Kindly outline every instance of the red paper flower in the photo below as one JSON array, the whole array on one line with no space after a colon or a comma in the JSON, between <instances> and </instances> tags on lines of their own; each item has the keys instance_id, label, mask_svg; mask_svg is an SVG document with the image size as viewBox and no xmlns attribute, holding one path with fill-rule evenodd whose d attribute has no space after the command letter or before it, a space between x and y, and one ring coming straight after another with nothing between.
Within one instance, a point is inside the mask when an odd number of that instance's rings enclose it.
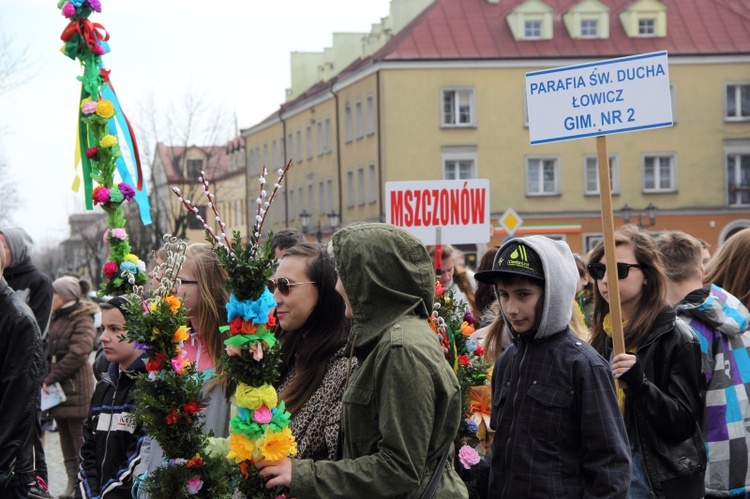
<instances>
[{"instance_id":1,"label":"red paper flower","mask_svg":"<svg viewBox=\"0 0 750 499\"><path fill-rule=\"evenodd\" d=\"M176 412L176 409L173 407L170 413L165 418L167 424L171 425L175 423L179 420L179 416Z\"/></svg>"},{"instance_id":2,"label":"red paper flower","mask_svg":"<svg viewBox=\"0 0 750 499\"><path fill-rule=\"evenodd\" d=\"M276 326L277 325L276 318L273 312L270 312L268 316L267 324L267 328L272 328Z\"/></svg>"},{"instance_id":3,"label":"red paper flower","mask_svg":"<svg viewBox=\"0 0 750 499\"><path fill-rule=\"evenodd\" d=\"M194 401L189 402L191 403L185 404L183 406L183 410L186 414L193 415L205 409L205 407L201 406Z\"/></svg>"},{"instance_id":4,"label":"red paper flower","mask_svg":"<svg viewBox=\"0 0 750 499\"><path fill-rule=\"evenodd\" d=\"M466 355L459 355L458 357L458 361L461 365L466 366L468 366L470 363L469 357Z\"/></svg>"},{"instance_id":5,"label":"red paper flower","mask_svg":"<svg viewBox=\"0 0 750 499\"><path fill-rule=\"evenodd\" d=\"M485 354L485 350L483 349L481 345L477 345L477 346L473 353L474 353L475 356L481 356Z\"/></svg>"},{"instance_id":6,"label":"red paper flower","mask_svg":"<svg viewBox=\"0 0 750 499\"><path fill-rule=\"evenodd\" d=\"M98 153L98 148L92 146L87 149L86 154L87 158L89 159L93 159L97 157Z\"/></svg>"},{"instance_id":7,"label":"red paper flower","mask_svg":"<svg viewBox=\"0 0 750 499\"><path fill-rule=\"evenodd\" d=\"M109 261L105 263L103 268L103 272L108 281L111 280L113 276L118 272L119 266L114 261Z\"/></svg>"},{"instance_id":8,"label":"red paper flower","mask_svg":"<svg viewBox=\"0 0 750 499\"><path fill-rule=\"evenodd\" d=\"M166 354L163 352L157 352L151 360L147 361L146 366L146 370L150 372L156 371L160 371L164 367L166 360Z\"/></svg>"},{"instance_id":9,"label":"red paper flower","mask_svg":"<svg viewBox=\"0 0 750 499\"><path fill-rule=\"evenodd\" d=\"M241 317L235 317L230 323L230 334L234 335L240 333L242 328L242 322L243 322Z\"/></svg>"}]
</instances>

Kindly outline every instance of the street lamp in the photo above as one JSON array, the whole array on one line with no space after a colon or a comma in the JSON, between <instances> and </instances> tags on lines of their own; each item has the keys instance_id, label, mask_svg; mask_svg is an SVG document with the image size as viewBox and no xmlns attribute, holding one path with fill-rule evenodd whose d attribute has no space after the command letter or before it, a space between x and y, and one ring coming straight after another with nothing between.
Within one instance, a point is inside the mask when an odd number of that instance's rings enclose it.
<instances>
[{"instance_id":1,"label":"street lamp","mask_svg":"<svg viewBox=\"0 0 750 499\"><path fill-rule=\"evenodd\" d=\"M639 209L635 210L630 208L626 203L621 210L622 217L625 224L631 223L634 210L637 214L637 224L640 229L646 229L654 226L655 224L657 207L650 202L644 210ZM647 223L644 223L643 218L644 212L648 219Z\"/></svg>"},{"instance_id":2,"label":"street lamp","mask_svg":"<svg viewBox=\"0 0 750 499\"><path fill-rule=\"evenodd\" d=\"M338 227L340 221L340 217L339 214L332 210L332 211L327 214L327 215L332 232L336 230Z\"/></svg>"},{"instance_id":3,"label":"street lamp","mask_svg":"<svg viewBox=\"0 0 750 499\"><path fill-rule=\"evenodd\" d=\"M304 210L298 215L302 226L302 229L303 233L307 234L309 229L309 225L311 221L312 215L307 212Z\"/></svg>"}]
</instances>

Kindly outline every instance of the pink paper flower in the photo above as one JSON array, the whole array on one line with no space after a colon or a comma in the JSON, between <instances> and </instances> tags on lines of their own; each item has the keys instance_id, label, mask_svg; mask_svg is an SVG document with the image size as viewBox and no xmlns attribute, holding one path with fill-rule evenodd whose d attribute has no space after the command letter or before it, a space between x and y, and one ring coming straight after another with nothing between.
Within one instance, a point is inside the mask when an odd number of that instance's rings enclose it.
<instances>
[{"instance_id":1,"label":"pink paper flower","mask_svg":"<svg viewBox=\"0 0 750 499\"><path fill-rule=\"evenodd\" d=\"M97 101L90 101L83 106L82 110L83 114L88 115L95 113L97 105Z\"/></svg>"},{"instance_id":2,"label":"pink paper flower","mask_svg":"<svg viewBox=\"0 0 750 499\"><path fill-rule=\"evenodd\" d=\"M478 463L481 459L479 455L475 449L468 445L464 444L461 448L458 453L458 457L460 462L464 467L465 469L469 469Z\"/></svg>"},{"instance_id":3,"label":"pink paper flower","mask_svg":"<svg viewBox=\"0 0 750 499\"><path fill-rule=\"evenodd\" d=\"M203 485L202 479L201 481L199 477L194 477L187 481L187 488L188 494L193 495L197 494L201 489Z\"/></svg>"},{"instance_id":4,"label":"pink paper flower","mask_svg":"<svg viewBox=\"0 0 750 499\"><path fill-rule=\"evenodd\" d=\"M66 3L63 7L62 9L62 13L66 18L70 18L74 16L76 12L76 10L75 6L70 3Z\"/></svg>"},{"instance_id":5,"label":"pink paper flower","mask_svg":"<svg viewBox=\"0 0 750 499\"><path fill-rule=\"evenodd\" d=\"M92 194L92 198L95 203L105 204L110 201L110 196L109 189L105 187L100 186L95 188Z\"/></svg>"},{"instance_id":6,"label":"pink paper flower","mask_svg":"<svg viewBox=\"0 0 750 499\"><path fill-rule=\"evenodd\" d=\"M252 417L253 421L259 424L266 424L270 422L272 418L272 414L270 410L264 405L254 411Z\"/></svg>"},{"instance_id":7,"label":"pink paper flower","mask_svg":"<svg viewBox=\"0 0 750 499\"><path fill-rule=\"evenodd\" d=\"M121 228L116 228L111 230L110 235L110 236L124 241L127 237L127 233L125 229Z\"/></svg>"},{"instance_id":8,"label":"pink paper flower","mask_svg":"<svg viewBox=\"0 0 750 499\"><path fill-rule=\"evenodd\" d=\"M237 356L241 355L242 351L241 347L240 347L233 345L229 345L224 348L228 356Z\"/></svg>"}]
</instances>

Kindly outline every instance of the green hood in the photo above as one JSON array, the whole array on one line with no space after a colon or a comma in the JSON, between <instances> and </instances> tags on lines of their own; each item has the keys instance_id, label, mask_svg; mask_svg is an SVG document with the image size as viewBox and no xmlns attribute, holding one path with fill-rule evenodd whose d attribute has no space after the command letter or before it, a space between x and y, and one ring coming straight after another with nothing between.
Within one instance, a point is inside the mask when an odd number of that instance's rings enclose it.
<instances>
[{"instance_id":1,"label":"green hood","mask_svg":"<svg viewBox=\"0 0 750 499\"><path fill-rule=\"evenodd\" d=\"M332 241L337 270L349 299L353 314L353 329L356 347L369 349L383 332L401 317L408 314L415 314L427 319L434 303L435 274L427 250L420 240L399 227L377 223L352 225L335 233ZM367 328L361 328L361 324L367 324Z\"/></svg>"}]
</instances>

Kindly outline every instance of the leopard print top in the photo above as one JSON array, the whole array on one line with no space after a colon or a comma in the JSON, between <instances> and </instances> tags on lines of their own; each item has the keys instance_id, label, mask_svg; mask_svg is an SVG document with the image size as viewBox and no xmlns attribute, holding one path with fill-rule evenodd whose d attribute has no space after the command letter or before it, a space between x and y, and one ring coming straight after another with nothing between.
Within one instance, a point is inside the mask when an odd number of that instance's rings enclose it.
<instances>
[{"instance_id":1,"label":"leopard print top","mask_svg":"<svg viewBox=\"0 0 750 499\"><path fill-rule=\"evenodd\" d=\"M340 424L343 396L349 363L345 346L334 353L328 363L328 367L319 387L299 410L291 416L290 428L296 440L298 448L297 458L301 459L324 460L333 460L335 457ZM279 397L283 399L283 392L296 374L296 370L294 366L278 388ZM352 371L357 368L357 358L352 358Z\"/></svg>"}]
</instances>

